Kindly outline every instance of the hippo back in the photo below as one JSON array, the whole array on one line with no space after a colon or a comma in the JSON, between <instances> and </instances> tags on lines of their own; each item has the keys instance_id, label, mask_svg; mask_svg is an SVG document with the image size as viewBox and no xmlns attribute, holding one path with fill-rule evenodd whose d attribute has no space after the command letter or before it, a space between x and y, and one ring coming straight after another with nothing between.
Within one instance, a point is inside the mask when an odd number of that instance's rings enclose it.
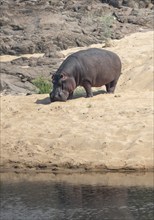
<instances>
[{"instance_id":1,"label":"hippo back","mask_svg":"<svg viewBox=\"0 0 154 220\"><path fill-rule=\"evenodd\" d=\"M83 81L88 80L91 84L93 86L102 86L120 76L121 72L121 63L120 59L117 54L113 53L113 52L101 49L93 48L90 49L81 51L80 51L73 54L74 55L71 56L76 58L76 63L78 63L78 74L80 74L80 83L79 83L81 86Z\"/></svg>"}]
</instances>

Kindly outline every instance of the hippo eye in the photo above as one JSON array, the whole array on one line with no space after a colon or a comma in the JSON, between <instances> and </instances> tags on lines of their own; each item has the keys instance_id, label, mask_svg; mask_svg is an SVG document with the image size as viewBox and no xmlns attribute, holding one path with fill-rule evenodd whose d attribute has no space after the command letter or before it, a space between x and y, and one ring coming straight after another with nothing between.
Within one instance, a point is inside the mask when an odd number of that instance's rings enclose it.
<instances>
[{"instance_id":1,"label":"hippo eye","mask_svg":"<svg viewBox=\"0 0 154 220\"><path fill-rule=\"evenodd\" d=\"M63 74L61 74L60 77L61 80L63 81L67 79L67 76Z\"/></svg>"}]
</instances>

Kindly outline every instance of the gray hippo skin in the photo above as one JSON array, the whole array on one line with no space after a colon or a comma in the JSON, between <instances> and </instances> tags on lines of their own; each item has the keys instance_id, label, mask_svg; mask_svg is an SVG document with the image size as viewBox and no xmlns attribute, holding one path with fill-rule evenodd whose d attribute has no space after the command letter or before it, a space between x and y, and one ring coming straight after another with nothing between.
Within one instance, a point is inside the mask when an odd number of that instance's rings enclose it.
<instances>
[{"instance_id":1,"label":"gray hippo skin","mask_svg":"<svg viewBox=\"0 0 154 220\"><path fill-rule=\"evenodd\" d=\"M121 62L119 56L114 53L103 49L91 48L92 49L82 50L71 55L66 58L52 77L53 90L50 95L51 102L58 101L65 101L71 98L76 87L80 86L84 86L88 98L94 96L90 87L100 87L104 85L106 86L107 93L114 93L115 88L118 80L121 73Z\"/></svg>"}]
</instances>

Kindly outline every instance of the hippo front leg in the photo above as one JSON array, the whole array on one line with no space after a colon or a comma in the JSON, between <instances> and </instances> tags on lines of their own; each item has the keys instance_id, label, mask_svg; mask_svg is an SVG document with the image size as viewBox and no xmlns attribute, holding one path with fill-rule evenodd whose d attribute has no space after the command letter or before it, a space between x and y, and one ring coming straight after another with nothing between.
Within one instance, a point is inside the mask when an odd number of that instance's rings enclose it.
<instances>
[{"instance_id":1,"label":"hippo front leg","mask_svg":"<svg viewBox=\"0 0 154 220\"><path fill-rule=\"evenodd\" d=\"M73 92L71 92L68 97L68 100L73 98Z\"/></svg>"},{"instance_id":2,"label":"hippo front leg","mask_svg":"<svg viewBox=\"0 0 154 220\"><path fill-rule=\"evenodd\" d=\"M86 97L88 98L89 97L93 97L93 95L90 82L89 81L85 81L83 84L83 86L86 92Z\"/></svg>"}]
</instances>

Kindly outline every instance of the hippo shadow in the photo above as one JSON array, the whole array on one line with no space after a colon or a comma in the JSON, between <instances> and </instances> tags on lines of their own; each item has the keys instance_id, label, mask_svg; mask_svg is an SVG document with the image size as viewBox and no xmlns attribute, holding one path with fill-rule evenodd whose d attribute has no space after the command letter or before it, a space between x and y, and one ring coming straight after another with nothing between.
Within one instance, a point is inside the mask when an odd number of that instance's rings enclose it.
<instances>
[{"instance_id":1,"label":"hippo shadow","mask_svg":"<svg viewBox=\"0 0 154 220\"><path fill-rule=\"evenodd\" d=\"M85 90L77 90L79 91L75 91L72 99L78 99L76 98L86 97L86 93ZM101 94L105 94L108 93L104 90L96 90L98 91L93 91L93 96L96 96Z\"/></svg>"},{"instance_id":2,"label":"hippo shadow","mask_svg":"<svg viewBox=\"0 0 154 220\"><path fill-rule=\"evenodd\" d=\"M51 104L50 98L48 97L47 97L43 99L37 99L35 103L38 104L46 105Z\"/></svg>"},{"instance_id":3,"label":"hippo shadow","mask_svg":"<svg viewBox=\"0 0 154 220\"><path fill-rule=\"evenodd\" d=\"M86 97L86 93L83 89L82 91L75 91L72 99L77 99L82 97ZM47 105L51 104L50 98L48 97L47 97L43 99L37 99L35 103L38 104ZM104 90L100 90L96 91L93 91L93 96L100 95L100 94L104 94L107 92Z\"/></svg>"},{"instance_id":4,"label":"hippo shadow","mask_svg":"<svg viewBox=\"0 0 154 220\"><path fill-rule=\"evenodd\" d=\"M97 91L93 91L93 94L94 96L102 94L107 94L107 91L103 90L99 90Z\"/></svg>"}]
</instances>

